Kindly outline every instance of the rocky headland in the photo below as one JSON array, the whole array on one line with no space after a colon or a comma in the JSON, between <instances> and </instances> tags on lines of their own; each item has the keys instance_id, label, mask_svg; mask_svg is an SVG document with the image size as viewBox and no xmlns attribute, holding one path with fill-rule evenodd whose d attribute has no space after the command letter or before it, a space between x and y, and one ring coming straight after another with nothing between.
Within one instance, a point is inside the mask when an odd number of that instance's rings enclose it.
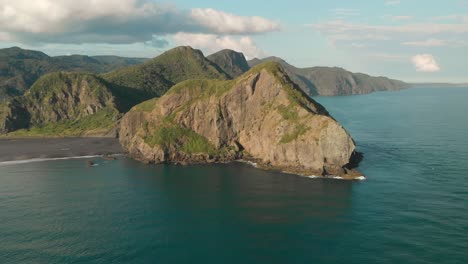
<instances>
[{"instance_id":1,"label":"rocky headland","mask_svg":"<svg viewBox=\"0 0 468 264\"><path fill-rule=\"evenodd\" d=\"M257 66L234 80L190 80L174 86L162 97L147 101L134 107L122 118L119 135L121 144L134 159L149 163L176 163L183 164L224 162L242 159L253 161L263 167L304 175L336 175L351 179L362 176L353 169L356 160L355 145L353 140L346 130L328 114L324 108L309 97L290 79L278 63L269 62Z\"/></svg>"}]
</instances>

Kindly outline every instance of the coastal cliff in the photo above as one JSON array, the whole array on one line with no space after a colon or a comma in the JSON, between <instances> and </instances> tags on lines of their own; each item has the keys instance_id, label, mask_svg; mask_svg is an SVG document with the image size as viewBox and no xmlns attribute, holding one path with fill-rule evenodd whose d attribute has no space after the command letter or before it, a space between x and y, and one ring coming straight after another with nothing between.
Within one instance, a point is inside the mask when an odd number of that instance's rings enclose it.
<instances>
[{"instance_id":1,"label":"coastal cliff","mask_svg":"<svg viewBox=\"0 0 468 264\"><path fill-rule=\"evenodd\" d=\"M302 92L289 78L279 64L272 62L259 65L234 80L191 80L183 82L173 87L162 97L144 102L131 109L121 120L120 133L120 142L133 158L148 163L179 163L183 164L221 162L243 159L255 162L261 167L276 169L304 175L339 175L345 178L354 178L361 175L351 168L355 157L355 145L351 137L345 129L329 115L325 109Z\"/></svg>"}]
</instances>

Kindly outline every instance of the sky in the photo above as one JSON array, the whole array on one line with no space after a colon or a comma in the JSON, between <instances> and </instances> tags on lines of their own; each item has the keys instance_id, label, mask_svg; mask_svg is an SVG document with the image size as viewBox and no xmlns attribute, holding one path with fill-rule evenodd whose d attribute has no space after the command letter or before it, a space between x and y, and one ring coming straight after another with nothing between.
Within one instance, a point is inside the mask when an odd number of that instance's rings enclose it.
<instances>
[{"instance_id":1,"label":"sky","mask_svg":"<svg viewBox=\"0 0 468 264\"><path fill-rule=\"evenodd\" d=\"M354 72L360 72L399 79L410 82L468 82L468 0L330 0L324 1L306 0L270 1L237 0L233 1L199 0L195 1L179 0L162 1L154 0L0 0L0 48L15 46L42 51L52 56L76 54L95 55L115 55L131 57L154 57L167 50L180 45L188 45L201 50L207 55L226 48L243 52L247 58L277 56L298 67L325 66L341 67Z\"/></svg>"}]
</instances>

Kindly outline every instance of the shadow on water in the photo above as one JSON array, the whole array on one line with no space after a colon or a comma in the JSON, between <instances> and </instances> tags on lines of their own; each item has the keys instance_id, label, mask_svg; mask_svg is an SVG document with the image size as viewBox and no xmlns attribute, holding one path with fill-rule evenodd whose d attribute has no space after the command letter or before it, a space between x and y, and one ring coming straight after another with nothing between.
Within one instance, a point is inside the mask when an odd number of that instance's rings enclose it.
<instances>
[{"instance_id":1,"label":"shadow on water","mask_svg":"<svg viewBox=\"0 0 468 264\"><path fill-rule=\"evenodd\" d=\"M352 182L332 180L313 179L257 169L244 164L234 163L208 166L193 166L185 167L165 165L153 166L153 175L149 177L140 177L144 184L155 192L162 194L163 200L155 201L156 204L164 200L165 213L163 224L169 228L167 244L175 247L191 249L189 254L167 255L167 260L176 259L183 262L185 257L196 255L203 256L215 251L214 259L225 263L243 261L257 261L275 263L287 262L293 259L308 260L314 259L314 254L324 250L331 251L338 246L339 237L345 235L350 224L347 220L351 209Z\"/></svg>"}]
</instances>

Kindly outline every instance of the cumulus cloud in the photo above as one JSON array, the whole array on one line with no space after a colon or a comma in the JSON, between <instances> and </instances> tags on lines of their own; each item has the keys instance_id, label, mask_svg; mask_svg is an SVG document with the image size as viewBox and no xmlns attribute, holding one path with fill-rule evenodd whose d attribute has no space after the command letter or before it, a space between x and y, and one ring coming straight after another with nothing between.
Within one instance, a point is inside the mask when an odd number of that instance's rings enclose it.
<instances>
[{"instance_id":1,"label":"cumulus cloud","mask_svg":"<svg viewBox=\"0 0 468 264\"><path fill-rule=\"evenodd\" d=\"M415 67L417 72L436 72L440 71L440 68L433 55L429 54L419 54L412 57L411 60Z\"/></svg>"},{"instance_id":2,"label":"cumulus cloud","mask_svg":"<svg viewBox=\"0 0 468 264\"><path fill-rule=\"evenodd\" d=\"M215 10L210 8L206 9L198 9L191 9L191 16L193 20L210 29L217 33L243 34L250 33L259 33L280 30L280 25L277 23L261 17L256 16L250 17L244 17Z\"/></svg>"},{"instance_id":3,"label":"cumulus cloud","mask_svg":"<svg viewBox=\"0 0 468 264\"><path fill-rule=\"evenodd\" d=\"M174 36L174 40L177 45L189 45L195 48L201 49L207 54L216 52L223 49L230 49L241 52L249 59L257 57L265 57L265 52L257 46L250 37L244 36L240 37L224 36L220 36L212 34L197 34L183 33L179 33Z\"/></svg>"},{"instance_id":4,"label":"cumulus cloud","mask_svg":"<svg viewBox=\"0 0 468 264\"><path fill-rule=\"evenodd\" d=\"M239 16L212 9L179 10L173 6L158 4L150 0L122 0L118 1L110 0L31 0L0 0L0 32L4 32L17 41L33 43L37 42L56 43L116 43L121 44L151 41L154 37L183 32L189 33L244 34L259 34L279 30L280 24L261 17L249 17Z\"/></svg>"}]
</instances>

